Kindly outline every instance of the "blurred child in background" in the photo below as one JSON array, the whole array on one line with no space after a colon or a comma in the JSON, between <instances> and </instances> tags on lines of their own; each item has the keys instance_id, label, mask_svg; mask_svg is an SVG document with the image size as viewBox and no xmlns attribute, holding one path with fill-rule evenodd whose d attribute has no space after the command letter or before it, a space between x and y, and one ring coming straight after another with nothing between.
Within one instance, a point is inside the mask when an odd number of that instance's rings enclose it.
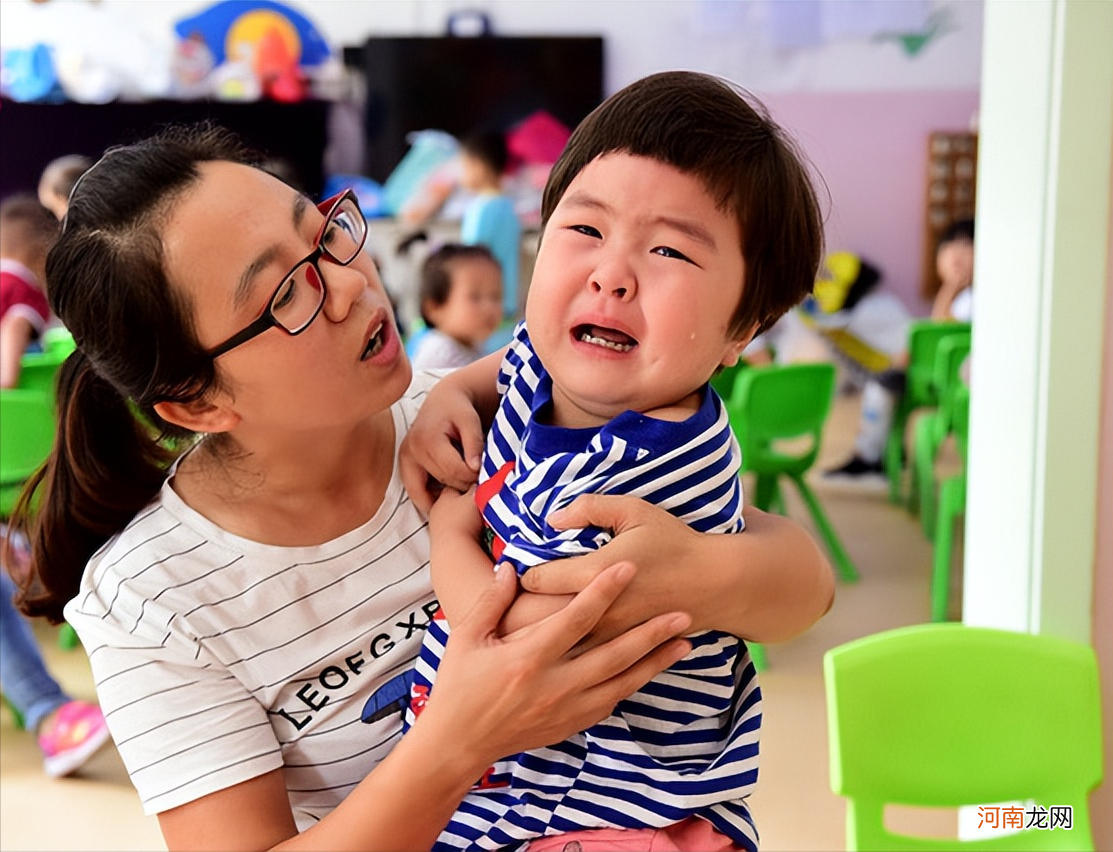
<instances>
[{"instance_id":1,"label":"blurred child in background","mask_svg":"<svg viewBox=\"0 0 1113 852\"><path fill-rule=\"evenodd\" d=\"M420 309L427 328L416 345L412 360L414 369L451 368L464 366L485 354L484 345L499 326L502 318L503 290L501 269L491 250L481 245L446 244L435 251L424 261L420 286Z\"/></svg>"},{"instance_id":2,"label":"blurred child in background","mask_svg":"<svg viewBox=\"0 0 1113 852\"><path fill-rule=\"evenodd\" d=\"M30 345L40 337L51 317L44 286L46 255L59 230L58 219L31 194L20 194L0 202L0 388L13 388L18 383L22 357Z\"/></svg>"},{"instance_id":3,"label":"blurred child in background","mask_svg":"<svg viewBox=\"0 0 1113 852\"><path fill-rule=\"evenodd\" d=\"M466 244L488 246L502 269L502 314L508 317L518 317L518 292L521 227L511 199L503 192L502 179L509 157L505 137L500 131L480 130L470 134L461 141L460 163L461 167L460 185L477 196L467 206L461 224L461 241Z\"/></svg>"},{"instance_id":4,"label":"blurred child in background","mask_svg":"<svg viewBox=\"0 0 1113 852\"><path fill-rule=\"evenodd\" d=\"M60 221L65 215L70 194L79 177L93 165L93 161L84 155L74 154L56 158L47 165L42 173L38 187L38 199Z\"/></svg>"}]
</instances>

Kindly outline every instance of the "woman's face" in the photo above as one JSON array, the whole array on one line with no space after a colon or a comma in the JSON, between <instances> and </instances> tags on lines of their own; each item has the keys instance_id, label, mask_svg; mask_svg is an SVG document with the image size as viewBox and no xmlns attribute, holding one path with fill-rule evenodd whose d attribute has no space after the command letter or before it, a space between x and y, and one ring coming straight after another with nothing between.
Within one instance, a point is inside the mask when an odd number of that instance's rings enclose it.
<instances>
[{"instance_id":1,"label":"woman's face","mask_svg":"<svg viewBox=\"0 0 1113 852\"><path fill-rule=\"evenodd\" d=\"M409 384L411 373L395 326L393 312L370 255L363 251L347 267L322 258L319 262L327 295L320 313L304 331L293 337L275 326L218 357L217 364L224 386L224 401L236 411L243 425L281 432L349 425L394 403ZM169 281L187 296L193 312L196 334L203 347L212 348L258 319L288 272L312 251L324 217L307 198L264 172L226 161L201 164L201 178L172 207L162 232Z\"/></svg>"}]
</instances>

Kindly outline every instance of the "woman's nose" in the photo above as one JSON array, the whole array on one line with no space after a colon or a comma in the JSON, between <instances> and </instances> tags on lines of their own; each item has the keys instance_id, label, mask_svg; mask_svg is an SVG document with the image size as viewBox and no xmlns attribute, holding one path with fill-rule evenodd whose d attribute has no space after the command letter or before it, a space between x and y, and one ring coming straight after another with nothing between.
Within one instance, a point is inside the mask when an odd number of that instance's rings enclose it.
<instances>
[{"instance_id":1,"label":"woman's nose","mask_svg":"<svg viewBox=\"0 0 1113 852\"><path fill-rule=\"evenodd\" d=\"M347 318L353 305L358 302L370 283L369 276L359 263L359 257L349 265L342 265L324 256L318 262L318 267L324 279L326 287L326 298L323 310L332 322L341 322Z\"/></svg>"}]
</instances>

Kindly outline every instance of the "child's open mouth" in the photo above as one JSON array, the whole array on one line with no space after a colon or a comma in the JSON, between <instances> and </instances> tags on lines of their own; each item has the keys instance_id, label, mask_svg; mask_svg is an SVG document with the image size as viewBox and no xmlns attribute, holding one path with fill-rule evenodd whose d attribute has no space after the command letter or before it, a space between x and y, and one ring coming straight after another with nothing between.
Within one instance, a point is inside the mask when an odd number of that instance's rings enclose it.
<instances>
[{"instance_id":1,"label":"child's open mouth","mask_svg":"<svg viewBox=\"0 0 1113 852\"><path fill-rule=\"evenodd\" d=\"M619 352L629 352L637 345L637 341L625 333L614 329L592 325L580 325L573 329L573 336L576 340L593 345L599 346Z\"/></svg>"}]
</instances>

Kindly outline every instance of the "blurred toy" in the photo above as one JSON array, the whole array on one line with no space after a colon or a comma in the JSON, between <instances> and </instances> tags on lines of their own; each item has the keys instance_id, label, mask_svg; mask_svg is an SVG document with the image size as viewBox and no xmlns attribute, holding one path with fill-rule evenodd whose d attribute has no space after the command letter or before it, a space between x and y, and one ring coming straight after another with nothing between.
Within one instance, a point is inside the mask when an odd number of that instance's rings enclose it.
<instances>
[{"instance_id":1,"label":"blurred toy","mask_svg":"<svg viewBox=\"0 0 1113 852\"><path fill-rule=\"evenodd\" d=\"M172 82L172 91L175 96L184 99L199 98L210 94L212 90L212 82L210 76L216 65L212 52L208 47L202 34L195 31L177 42L171 62Z\"/></svg>"},{"instance_id":2,"label":"blurred toy","mask_svg":"<svg viewBox=\"0 0 1113 852\"><path fill-rule=\"evenodd\" d=\"M270 0L223 0L196 15L178 21L173 28L180 38L184 39L199 32L212 54L217 67L228 61L249 60L258 53L258 46L270 30L276 30L285 43L294 62L302 66L316 66L331 56L329 47L313 24L303 15L286 5Z\"/></svg>"},{"instance_id":3,"label":"blurred toy","mask_svg":"<svg viewBox=\"0 0 1113 852\"><path fill-rule=\"evenodd\" d=\"M38 43L27 49L10 49L3 52L3 92L17 102L60 102L65 98L50 50L45 44Z\"/></svg>"},{"instance_id":4,"label":"blurred toy","mask_svg":"<svg viewBox=\"0 0 1113 852\"><path fill-rule=\"evenodd\" d=\"M272 26L267 29L256 46L252 67L261 84L264 95L278 101L287 103L298 102L304 99L308 89L306 77L278 28Z\"/></svg>"}]
</instances>

